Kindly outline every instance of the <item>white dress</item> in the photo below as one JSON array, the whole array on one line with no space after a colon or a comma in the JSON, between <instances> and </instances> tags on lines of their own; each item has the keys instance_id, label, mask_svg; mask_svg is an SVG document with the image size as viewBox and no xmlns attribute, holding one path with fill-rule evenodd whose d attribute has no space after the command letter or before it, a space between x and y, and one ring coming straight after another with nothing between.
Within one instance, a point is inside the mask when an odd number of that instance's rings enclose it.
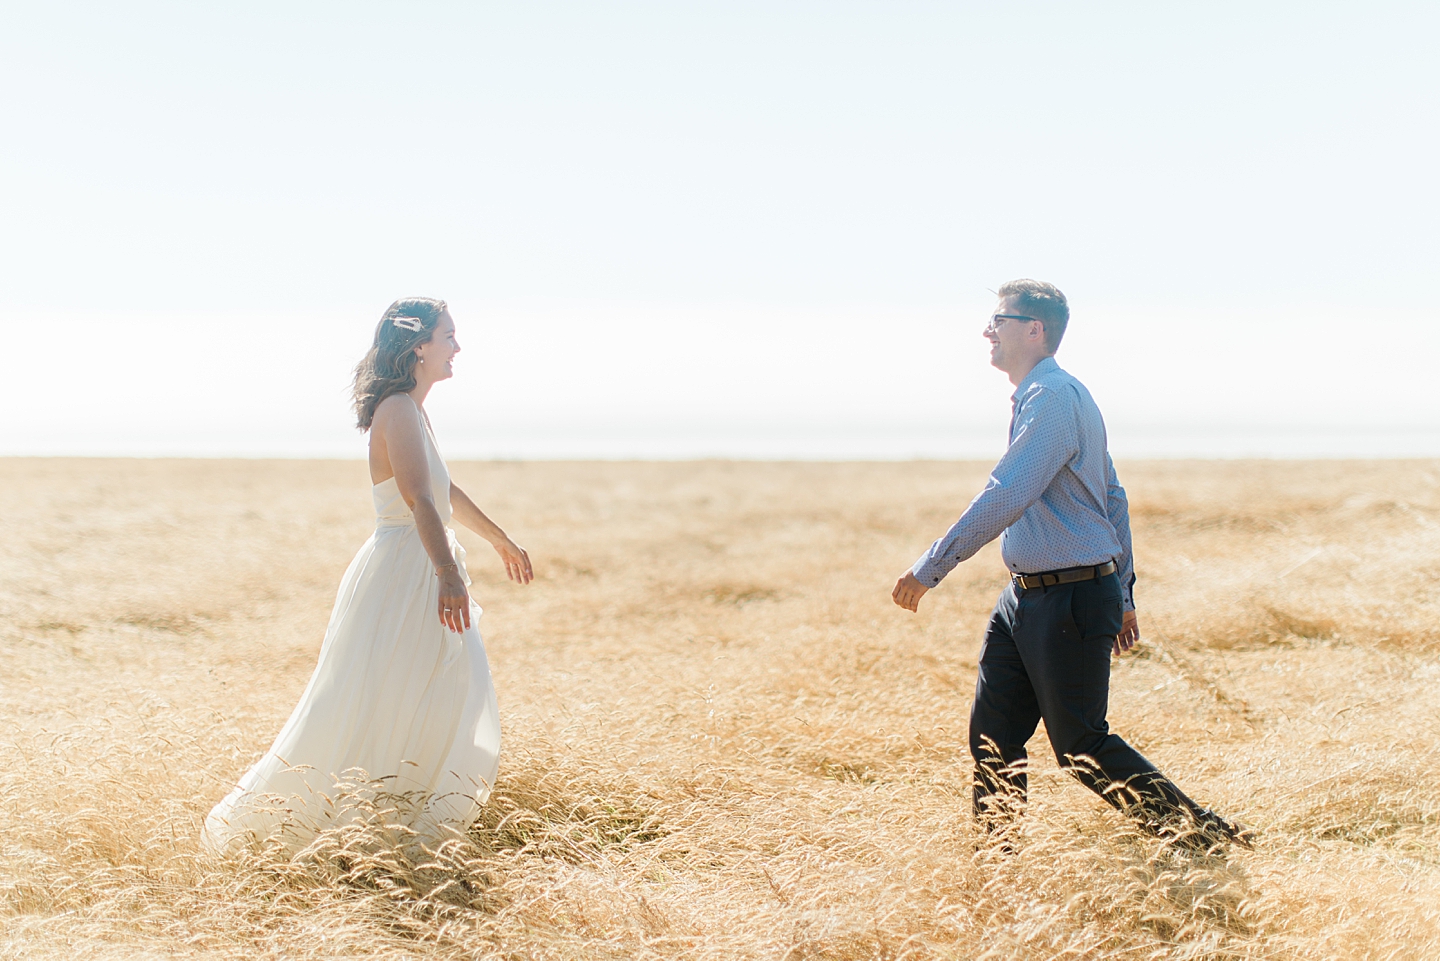
<instances>
[{"instance_id":1,"label":"white dress","mask_svg":"<svg viewBox=\"0 0 1440 961\"><path fill-rule=\"evenodd\" d=\"M342 581L313 676L271 748L207 816L203 840L219 852L274 840L295 852L328 827L362 819L377 797L401 803L386 816L416 830L421 840L439 838L445 825L463 832L472 823L489 794L499 765L500 731L495 694L478 625L481 608L471 601L471 627L461 635L444 628L438 617L438 579L394 478L373 486L377 528L352 561ZM416 408L422 426L435 504L447 525L451 517L449 474L427 420ZM467 586L464 552L447 526L448 542Z\"/></svg>"}]
</instances>

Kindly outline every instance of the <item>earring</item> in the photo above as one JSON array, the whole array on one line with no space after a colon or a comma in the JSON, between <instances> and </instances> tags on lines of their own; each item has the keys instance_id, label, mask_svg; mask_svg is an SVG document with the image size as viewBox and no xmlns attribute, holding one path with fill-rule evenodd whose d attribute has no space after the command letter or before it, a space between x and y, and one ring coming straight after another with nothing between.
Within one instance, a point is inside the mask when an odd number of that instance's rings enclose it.
<instances>
[{"instance_id":1,"label":"earring","mask_svg":"<svg viewBox=\"0 0 1440 961\"><path fill-rule=\"evenodd\" d=\"M425 363L424 362L423 358L419 358L418 362L421 364Z\"/></svg>"}]
</instances>

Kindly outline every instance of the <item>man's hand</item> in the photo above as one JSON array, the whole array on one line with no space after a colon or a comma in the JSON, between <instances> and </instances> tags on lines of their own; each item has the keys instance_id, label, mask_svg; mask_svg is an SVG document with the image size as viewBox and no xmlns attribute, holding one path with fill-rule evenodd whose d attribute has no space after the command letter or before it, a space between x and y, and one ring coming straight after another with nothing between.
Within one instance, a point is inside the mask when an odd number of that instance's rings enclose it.
<instances>
[{"instance_id":1,"label":"man's hand","mask_svg":"<svg viewBox=\"0 0 1440 961\"><path fill-rule=\"evenodd\" d=\"M892 600L899 606L912 612L917 612L920 600L928 590L912 573L908 571L898 579L892 592Z\"/></svg>"},{"instance_id":2,"label":"man's hand","mask_svg":"<svg viewBox=\"0 0 1440 961\"><path fill-rule=\"evenodd\" d=\"M1140 638L1137 613L1133 610L1124 612L1122 619L1122 628L1115 640L1113 648L1115 656L1119 656L1129 651Z\"/></svg>"}]
</instances>

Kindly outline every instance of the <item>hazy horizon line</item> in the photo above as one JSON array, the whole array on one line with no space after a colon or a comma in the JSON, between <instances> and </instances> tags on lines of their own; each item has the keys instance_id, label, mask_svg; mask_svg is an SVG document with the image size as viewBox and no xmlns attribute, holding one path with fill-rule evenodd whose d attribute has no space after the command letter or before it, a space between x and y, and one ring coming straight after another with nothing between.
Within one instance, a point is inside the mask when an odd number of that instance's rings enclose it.
<instances>
[{"instance_id":1,"label":"hazy horizon line","mask_svg":"<svg viewBox=\"0 0 1440 961\"><path fill-rule=\"evenodd\" d=\"M609 431L488 432L485 440L444 444L447 461L512 461L677 462L689 461L810 462L996 461L1004 452L1003 438L990 431L932 431L881 433L825 431L775 433L767 437L750 432ZM1163 429L1112 431L1111 454L1121 460L1440 460L1440 428L1382 428L1378 427L1258 429L1251 431L1183 426ZM96 438L64 442L17 443L0 450L0 458L11 459L364 460L365 438L359 435L308 434L277 438L175 436L108 444Z\"/></svg>"}]
</instances>

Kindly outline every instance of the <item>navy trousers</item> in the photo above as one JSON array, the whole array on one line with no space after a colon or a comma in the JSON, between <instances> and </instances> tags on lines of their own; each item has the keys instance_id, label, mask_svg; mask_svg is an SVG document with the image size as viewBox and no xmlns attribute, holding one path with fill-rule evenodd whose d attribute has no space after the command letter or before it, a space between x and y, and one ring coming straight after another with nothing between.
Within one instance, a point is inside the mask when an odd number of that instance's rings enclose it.
<instances>
[{"instance_id":1,"label":"navy trousers","mask_svg":"<svg viewBox=\"0 0 1440 961\"><path fill-rule=\"evenodd\" d=\"M1023 808L1027 789L1026 744L1043 718L1052 748L1061 766L1114 806L1139 819L1149 830L1158 830L1187 814L1198 819L1205 813L1135 749L1110 731L1106 720L1112 647L1122 623L1122 592L1117 574L1098 579L1045 588L1023 589L1012 583L1000 596L989 623L982 647L976 693L970 720L970 750L975 760L974 803L977 818L992 828Z\"/></svg>"}]
</instances>

